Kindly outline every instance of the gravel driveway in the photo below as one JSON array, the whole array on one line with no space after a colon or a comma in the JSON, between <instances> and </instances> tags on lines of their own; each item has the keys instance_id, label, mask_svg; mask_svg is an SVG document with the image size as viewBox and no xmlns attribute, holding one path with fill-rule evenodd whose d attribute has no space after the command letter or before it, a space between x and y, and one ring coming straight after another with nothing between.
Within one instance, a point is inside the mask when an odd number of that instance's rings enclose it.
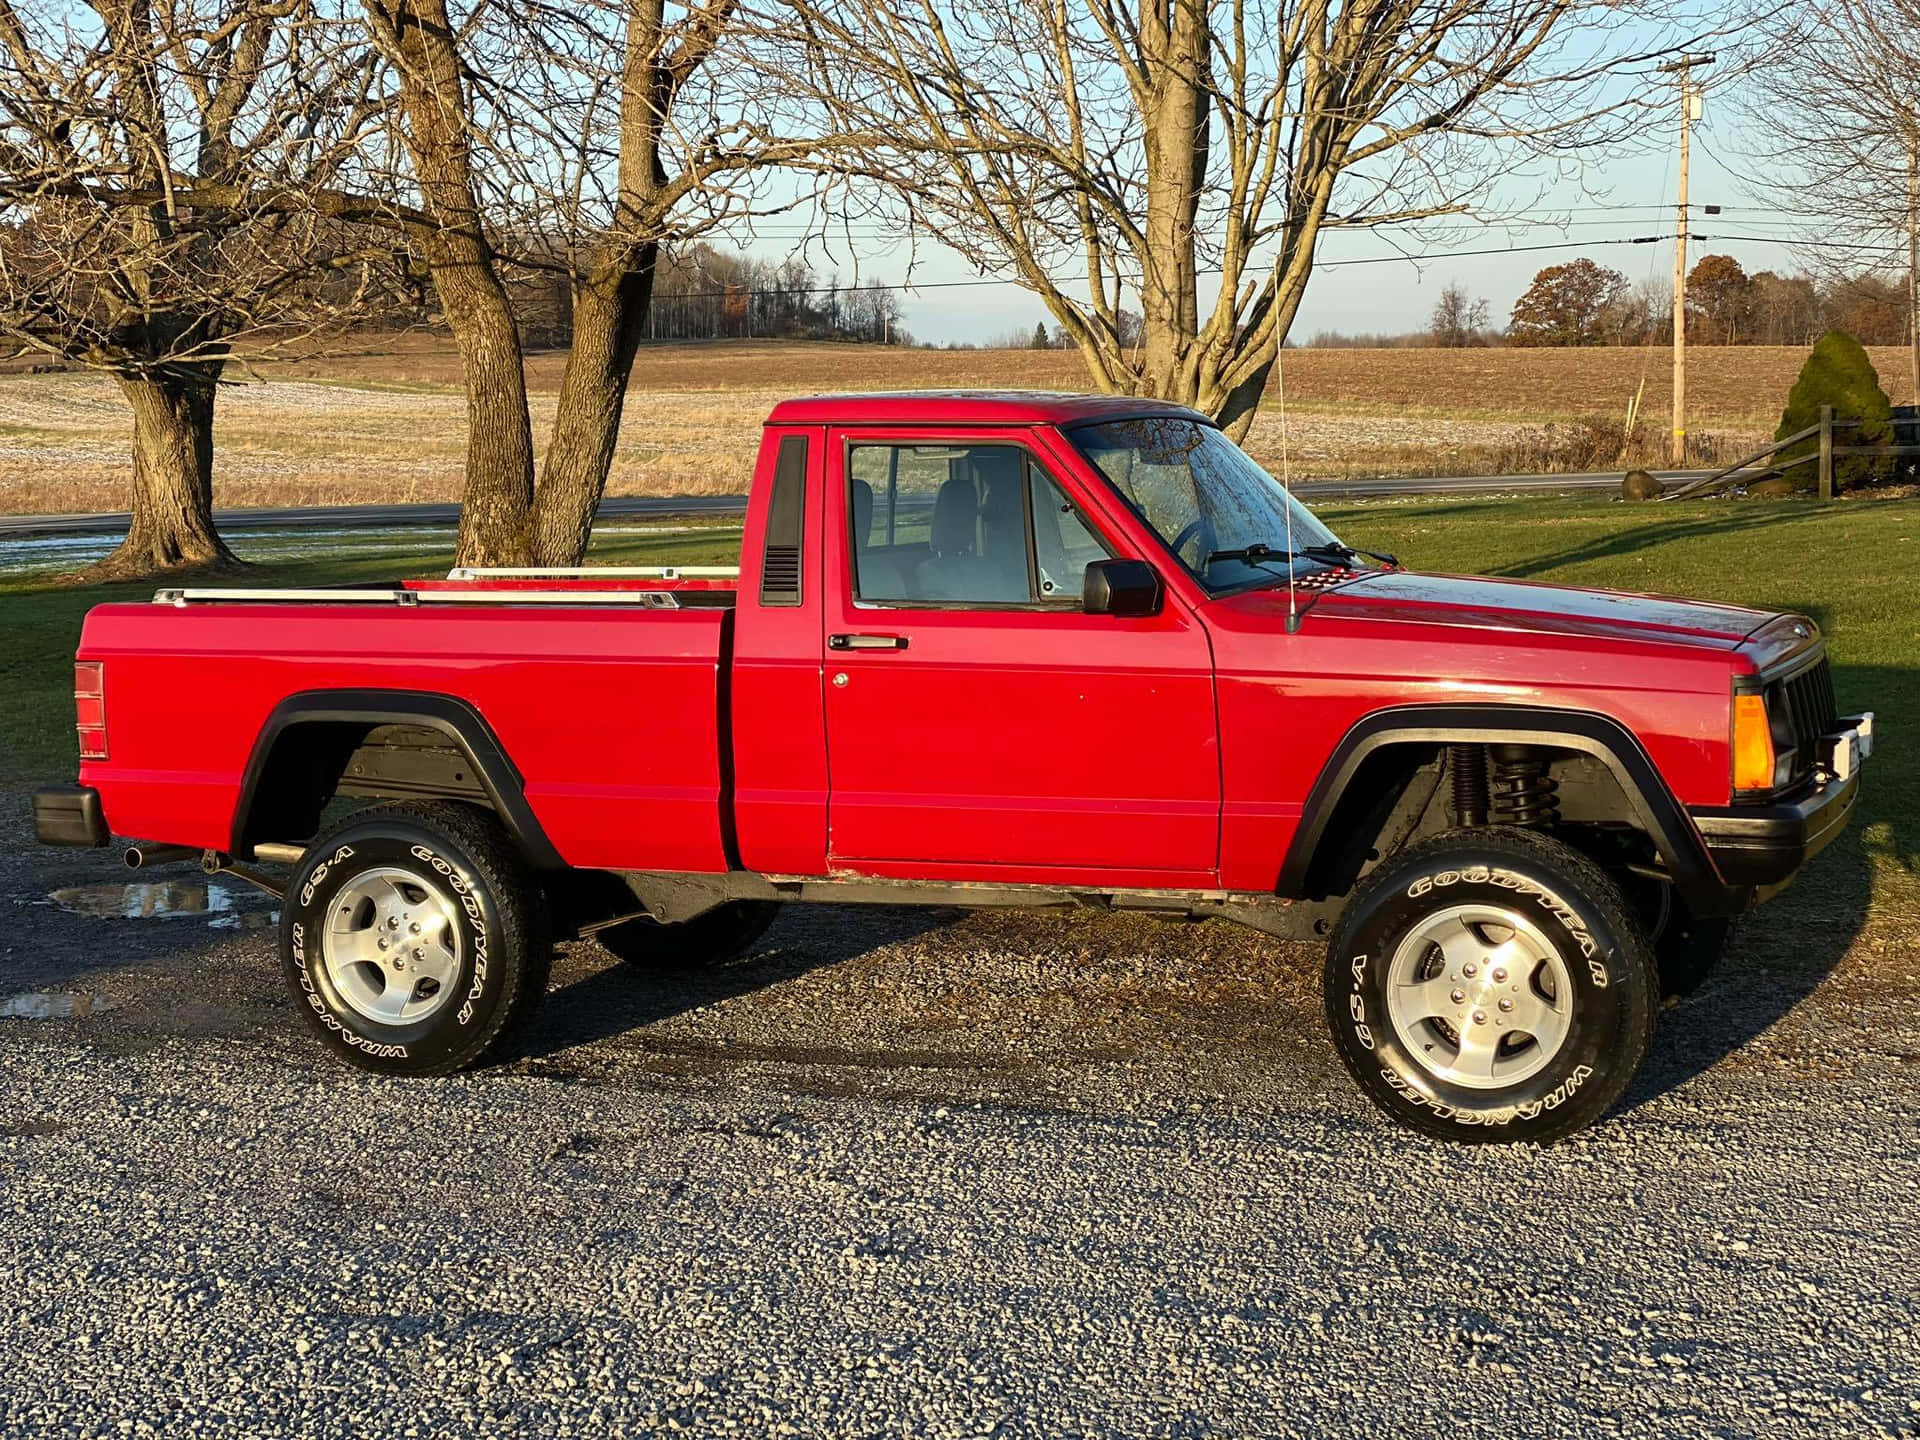
<instances>
[{"instance_id":1,"label":"gravel driveway","mask_svg":"<svg viewBox=\"0 0 1920 1440\"><path fill-rule=\"evenodd\" d=\"M821 910L787 914L748 958L704 974L650 977L570 946L523 1056L492 1071L432 1082L371 1081L322 1061L281 994L265 901L196 883L132 896L133 919L110 857L31 851L16 796L7 800L1 886L0 1157L0 1435L823 1435L1920 1435L1920 1288L1915 1279L1920 957L1908 943L1830 923L1858 853L1831 855L1758 922L1708 990L1666 1014L1647 1070L1622 1114L1554 1150L1448 1148L1392 1130L1350 1088L1321 1033L1313 952L1222 927L1129 919Z\"/></svg>"}]
</instances>

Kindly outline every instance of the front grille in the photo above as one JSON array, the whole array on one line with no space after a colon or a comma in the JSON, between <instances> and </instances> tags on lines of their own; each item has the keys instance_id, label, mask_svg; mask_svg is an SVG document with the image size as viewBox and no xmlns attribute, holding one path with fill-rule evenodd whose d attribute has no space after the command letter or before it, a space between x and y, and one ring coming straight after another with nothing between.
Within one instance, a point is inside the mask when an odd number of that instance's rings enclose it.
<instances>
[{"instance_id":1,"label":"front grille","mask_svg":"<svg viewBox=\"0 0 1920 1440\"><path fill-rule=\"evenodd\" d=\"M1820 738L1838 729L1838 714L1828 659L1823 655L1815 664L1772 683L1768 688L1768 709L1776 729L1776 745L1781 748L1791 745L1793 753L1787 784L1796 786L1811 775Z\"/></svg>"}]
</instances>

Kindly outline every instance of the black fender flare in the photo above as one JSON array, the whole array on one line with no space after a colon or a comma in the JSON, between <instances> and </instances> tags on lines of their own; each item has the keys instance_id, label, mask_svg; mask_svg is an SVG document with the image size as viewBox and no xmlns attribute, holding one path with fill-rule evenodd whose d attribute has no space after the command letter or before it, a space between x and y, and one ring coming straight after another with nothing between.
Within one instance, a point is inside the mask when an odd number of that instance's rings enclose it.
<instances>
[{"instance_id":1,"label":"black fender flare","mask_svg":"<svg viewBox=\"0 0 1920 1440\"><path fill-rule=\"evenodd\" d=\"M252 844L264 837L254 832L253 813L278 742L291 730L305 724L362 725L368 730L384 724L419 725L444 735L465 754L499 818L530 864L543 871L567 868L526 800L524 781L482 713L467 700L439 693L380 689L305 690L286 697L275 706L256 737L242 780L231 827L231 850L236 856L250 857Z\"/></svg>"},{"instance_id":2,"label":"black fender flare","mask_svg":"<svg viewBox=\"0 0 1920 1440\"><path fill-rule=\"evenodd\" d=\"M1310 791L1280 871L1277 894L1290 898L1305 898L1309 871L1342 795L1366 758L1391 744L1541 743L1594 756L1608 767L1671 874L1681 895L1701 914L1727 913L1740 908L1739 900L1719 874L1697 827L1673 794L1635 735L1617 720L1596 712L1526 706L1466 704L1397 706L1368 714L1354 724L1336 745Z\"/></svg>"}]
</instances>

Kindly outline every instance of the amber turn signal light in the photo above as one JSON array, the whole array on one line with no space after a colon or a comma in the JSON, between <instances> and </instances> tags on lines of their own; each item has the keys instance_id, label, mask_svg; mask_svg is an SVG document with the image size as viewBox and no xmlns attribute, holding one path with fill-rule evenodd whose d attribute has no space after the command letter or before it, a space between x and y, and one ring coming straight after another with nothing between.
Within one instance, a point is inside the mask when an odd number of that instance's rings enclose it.
<instances>
[{"instance_id":1,"label":"amber turn signal light","mask_svg":"<svg viewBox=\"0 0 1920 1440\"><path fill-rule=\"evenodd\" d=\"M1771 789L1774 781L1775 757L1770 721L1763 696L1756 693L1736 694L1733 699L1732 746L1733 754L1733 788L1737 791L1762 791Z\"/></svg>"}]
</instances>

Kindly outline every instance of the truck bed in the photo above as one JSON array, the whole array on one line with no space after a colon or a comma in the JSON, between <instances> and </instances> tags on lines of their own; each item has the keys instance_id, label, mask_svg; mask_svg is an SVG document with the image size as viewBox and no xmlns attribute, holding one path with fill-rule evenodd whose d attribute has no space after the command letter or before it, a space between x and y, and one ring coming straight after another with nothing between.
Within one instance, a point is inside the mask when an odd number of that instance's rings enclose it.
<instances>
[{"instance_id":1,"label":"truck bed","mask_svg":"<svg viewBox=\"0 0 1920 1440\"><path fill-rule=\"evenodd\" d=\"M553 574L454 572L449 578L311 592L181 588L159 591L153 603L98 606L86 619L78 659L104 662L112 721L108 760L84 763L80 780L100 789L115 832L225 850L256 744L276 709L304 691L342 689L423 693L463 700L482 716L521 775L528 804L563 861L582 868L725 869L721 736L734 587L728 572L688 571Z\"/></svg>"}]
</instances>

